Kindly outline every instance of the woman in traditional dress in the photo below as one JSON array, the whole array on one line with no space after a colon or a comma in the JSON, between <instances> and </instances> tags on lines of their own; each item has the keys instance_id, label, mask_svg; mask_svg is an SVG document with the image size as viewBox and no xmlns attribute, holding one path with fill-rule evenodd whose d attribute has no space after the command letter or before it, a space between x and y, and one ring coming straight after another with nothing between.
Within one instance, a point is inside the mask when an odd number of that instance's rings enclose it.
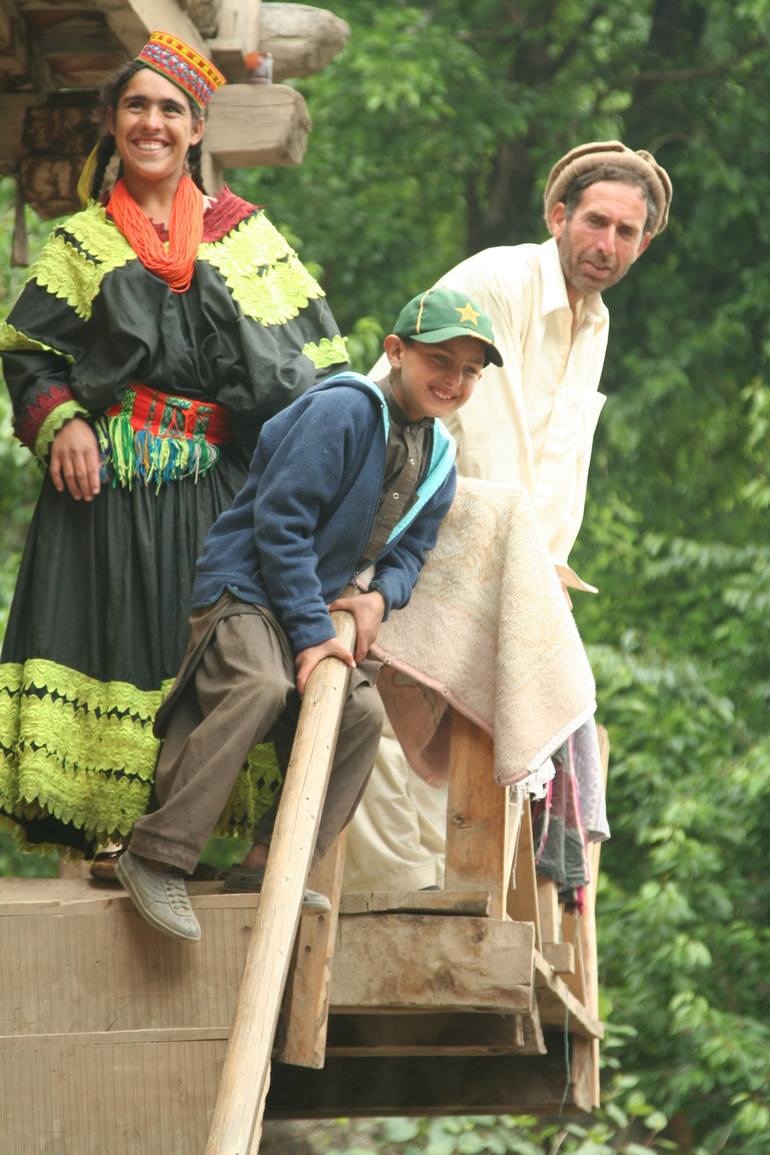
<instances>
[{"instance_id":1,"label":"woman in traditional dress","mask_svg":"<svg viewBox=\"0 0 770 1155\"><path fill-rule=\"evenodd\" d=\"M177 38L159 31L104 91L105 133L91 158L86 207L54 230L0 333L3 369L13 402L15 433L47 471L26 544L0 661L0 808L28 844L54 846L87 855L108 841L122 840L148 805L156 756L152 719L185 650L189 598L195 560L207 529L241 486L262 422L347 358L322 290L263 212L226 190L207 198L199 174L205 105L224 79L213 65ZM244 770L223 823L232 832L252 828L277 785L267 762ZM109 195L103 188L108 162L118 152L118 179Z\"/></svg>"}]
</instances>

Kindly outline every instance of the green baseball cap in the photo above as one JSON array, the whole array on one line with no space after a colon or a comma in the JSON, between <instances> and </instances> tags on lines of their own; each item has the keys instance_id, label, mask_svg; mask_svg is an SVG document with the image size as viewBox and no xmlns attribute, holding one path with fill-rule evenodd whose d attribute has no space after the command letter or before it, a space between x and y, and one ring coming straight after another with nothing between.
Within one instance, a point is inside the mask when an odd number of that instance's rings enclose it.
<instances>
[{"instance_id":1,"label":"green baseball cap","mask_svg":"<svg viewBox=\"0 0 770 1155\"><path fill-rule=\"evenodd\" d=\"M495 339L491 318L469 297L463 293L449 289L433 288L415 297L402 309L392 330L397 336L427 343L436 343L458 337L473 336L487 345L485 364L492 363L502 367L503 359L494 343Z\"/></svg>"}]
</instances>

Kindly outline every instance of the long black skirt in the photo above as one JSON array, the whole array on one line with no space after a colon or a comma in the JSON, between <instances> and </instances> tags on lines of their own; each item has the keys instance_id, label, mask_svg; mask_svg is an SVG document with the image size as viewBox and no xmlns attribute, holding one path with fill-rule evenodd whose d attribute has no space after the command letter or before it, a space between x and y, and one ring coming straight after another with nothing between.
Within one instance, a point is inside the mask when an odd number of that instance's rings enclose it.
<instances>
[{"instance_id":1,"label":"long black skirt","mask_svg":"<svg viewBox=\"0 0 770 1155\"><path fill-rule=\"evenodd\" d=\"M155 487L143 485L136 477L132 489L106 485L90 504L57 492L47 476L31 523L0 660L0 812L14 823L23 844L62 847L90 856L97 845L125 837L150 802L158 743L152 732L155 713L178 668L186 646L194 566L208 528L221 511L229 506L245 475L243 459L225 450L216 466L196 480L190 476ZM272 748L256 749L241 775L218 830L246 835L270 806L280 783Z\"/></svg>"}]
</instances>

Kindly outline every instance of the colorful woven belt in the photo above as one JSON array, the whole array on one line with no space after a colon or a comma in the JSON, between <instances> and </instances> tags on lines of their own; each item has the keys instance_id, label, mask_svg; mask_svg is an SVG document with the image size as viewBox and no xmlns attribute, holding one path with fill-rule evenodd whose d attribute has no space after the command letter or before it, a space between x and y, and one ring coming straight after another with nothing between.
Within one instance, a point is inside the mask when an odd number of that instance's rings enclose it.
<instances>
[{"instance_id":1,"label":"colorful woven belt","mask_svg":"<svg viewBox=\"0 0 770 1155\"><path fill-rule=\"evenodd\" d=\"M139 383L132 383L119 402L112 406L95 424L106 466L111 466L114 482L130 488L135 476L146 485L154 483L158 486L193 474L195 478L211 469L220 458L219 446L232 440L233 434L229 411L216 403L166 394Z\"/></svg>"}]
</instances>

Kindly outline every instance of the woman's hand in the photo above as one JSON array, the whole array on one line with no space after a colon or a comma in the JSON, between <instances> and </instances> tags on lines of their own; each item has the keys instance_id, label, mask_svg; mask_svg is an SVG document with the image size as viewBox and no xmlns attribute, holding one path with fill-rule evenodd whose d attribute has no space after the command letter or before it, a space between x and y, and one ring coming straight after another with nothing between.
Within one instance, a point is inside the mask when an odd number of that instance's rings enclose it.
<instances>
[{"instance_id":1,"label":"woman's hand","mask_svg":"<svg viewBox=\"0 0 770 1155\"><path fill-rule=\"evenodd\" d=\"M79 417L73 417L55 434L51 448L49 470L55 488L61 493L66 489L75 500L91 501L100 491L100 457L96 435L88 422Z\"/></svg>"}]
</instances>

